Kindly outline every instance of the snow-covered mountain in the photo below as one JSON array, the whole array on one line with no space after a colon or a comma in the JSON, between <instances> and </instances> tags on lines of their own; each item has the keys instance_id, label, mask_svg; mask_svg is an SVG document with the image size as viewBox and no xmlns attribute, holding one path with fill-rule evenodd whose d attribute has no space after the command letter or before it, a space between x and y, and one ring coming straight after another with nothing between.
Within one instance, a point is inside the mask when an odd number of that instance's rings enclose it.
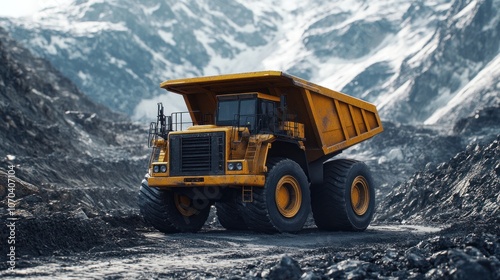
<instances>
[{"instance_id":1,"label":"snow-covered mountain","mask_svg":"<svg viewBox=\"0 0 500 280\"><path fill-rule=\"evenodd\" d=\"M114 109L139 118L147 114L154 114L154 102L161 101L168 105L169 111L184 110L183 99L159 89L159 83L166 79L272 69L286 72L367 100L378 105L384 119L405 123L450 124L459 119L471 115L482 107L500 105L500 19L499 14L500 0L391 0L366 1L362 0L339 1L303 0L244 1L224 0L218 1L164 0L130 1L74 0L60 2L58 6L45 9L28 18L2 19L1 23L12 35L35 53L49 60L93 99Z\"/></svg>"}]
</instances>

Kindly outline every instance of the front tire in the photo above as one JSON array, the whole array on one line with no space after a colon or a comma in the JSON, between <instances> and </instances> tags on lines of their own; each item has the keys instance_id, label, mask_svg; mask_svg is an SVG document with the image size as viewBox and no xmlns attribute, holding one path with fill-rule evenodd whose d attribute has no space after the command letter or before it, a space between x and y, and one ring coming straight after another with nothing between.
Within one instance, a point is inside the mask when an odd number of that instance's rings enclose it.
<instances>
[{"instance_id":1,"label":"front tire","mask_svg":"<svg viewBox=\"0 0 500 280\"><path fill-rule=\"evenodd\" d=\"M264 232L296 232L302 229L310 211L310 197L309 184L306 175L300 166L295 162L289 159L281 158L272 158L267 161L268 172L264 188L254 188L253 193L253 202L243 203L242 211L247 226L252 230Z\"/></svg>"},{"instance_id":2,"label":"front tire","mask_svg":"<svg viewBox=\"0 0 500 280\"><path fill-rule=\"evenodd\" d=\"M153 187L149 187L146 178L142 182L139 194L139 206L141 213L145 220L158 230L165 233L188 232L196 232L200 230L205 223L208 217L210 209L210 203L199 204L187 196L170 190L162 190Z\"/></svg>"},{"instance_id":3,"label":"front tire","mask_svg":"<svg viewBox=\"0 0 500 280\"><path fill-rule=\"evenodd\" d=\"M230 230L244 230L248 229L243 217L241 210L242 198L240 189L229 189L227 195L224 201L216 202L215 204L217 216L220 223L225 229Z\"/></svg>"},{"instance_id":4,"label":"front tire","mask_svg":"<svg viewBox=\"0 0 500 280\"><path fill-rule=\"evenodd\" d=\"M375 207L375 195L373 179L367 166L362 162L345 159L332 161L324 164L324 181L322 185L314 185L311 189L312 209L315 222L318 228L325 230L364 231L370 223L374 213Z\"/></svg>"}]
</instances>

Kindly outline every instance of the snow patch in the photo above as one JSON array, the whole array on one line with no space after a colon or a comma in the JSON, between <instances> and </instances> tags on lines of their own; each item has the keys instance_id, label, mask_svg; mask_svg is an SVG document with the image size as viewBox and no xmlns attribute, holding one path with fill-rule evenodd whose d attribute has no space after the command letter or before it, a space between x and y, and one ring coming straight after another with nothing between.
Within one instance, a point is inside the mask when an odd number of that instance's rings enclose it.
<instances>
[{"instance_id":1,"label":"snow patch","mask_svg":"<svg viewBox=\"0 0 500 280\"><path fill-rule=\"evenodd\" d=\"M461 105L470 103L474 105L474 100L477 96L476 93L483 91L495 83L500 75L500 54L498 54L490 63L459 91L452 97L446 105L436 110L424 123L428 125L435 124L442 118L451 112L456 108ZM491 89L492 98L500 102L500 94L498 94L498 90ZM490 97L486 95L483 97Z\"/></svg>"},{"instance_id":2,"label":"snow patch","mask_svg":"<svg viewBox=\"0 0 500 280\"><path fill-rule=\"evenodd\" d=\"M151 15L161 7L161 4L159 3L151 7L143 6L141 6L141 8L143 11L145 15L149 15L149 16Z\"/></svg>"},{"instance_id":3,"label":"snow patch","mask_svg":"<svg viewBox=\"0 0 500 280\"><path fill-rule=\"evenodd\" d=\"M58 97L54 98L51 97L39 91L38 90L33 88L31 91L36 95L51 102L52 102L58 99Z\"/></svg>"},{"instance_id":4,"label":"snow patch","mask_svg":"<svg viewBox=\"0 0 500 280\"><path fill-rule=\"evenodd\" d=\"M397 99L402 98L403 98L408 95L409 89L411 88L412 82L413 81L408 80L402 85L397 89L390 93L382 97L377 99L378 108L379 110L388 105L394 103Z\"/></svg>"},{"instance_id":5,"label":"snow patch","mask_svg":"<svg viewBox=\"0 0 500 280\"><path fill-rule=\"evenodd\" d=\"M92 81L92 76L80 70L81 71L78 71L77 75L78 77L81 81L83 85L86 85Z\"/></svg>"},{"instance_id":6,"label":"snow patch","mask_svg":"<svg viewBox=\"0 0 500 280\"><path fill-rule=\"evenodd\" d=\"M404 155L402 150L398 148L393 148L395 149L391 149L388 154L388 159L392 161L397 160L395 161L400 161L404 160Z\"/></svg>"},{"instance_id":7,"label":"snow patch","mask_svg":"<svg viewBox=\"0 0 500 280\"><path fill-rule=\"evenodd\" d=\"M117 58L108 54L106 54L107 60L108 58L109 63L116 65L119 68L124 68L127 64L127 62L123 60Z\"/></svg>"},{"instance_id":8,"label":"snow patch","mask_svg":"<svg viewBox=\"0 0 500 280\"><path fill-rule=\"evenodd\" d=\"M462 28L467 25L471 22L474 16L473 12L478 4L476 0L473 0L465 7L458 13L452 19L457 20L456 25L456 27L461 29Z\"/></svg>"},{"instance_id":9,"label":"snow patch","mask_svg":"<svg viewBox=\"0 0 500 280\"><path fill-rule=\"evenodd\" d=\"M158 33L163 40L164 41L168 44L175 46L176 44L175 40L173 38L173 34L170 32L166 32L162 30L158 30Z\"/></svg>"},{"instance_id":10,"label":"snow patch","mask_svg":"<svg viewBox=\"0 0 500 280\"><path fill-rule=\"evenodd\" d=\"M421 40L428 41L422 49L420 50L407 61L408 65L413 68L420 66L420 64L436 50L438 46L439 40L438 36L433 36L433 34L430 34L426 37L433 37L428 39L425 37Z\"/></svg>"}]
</instances>

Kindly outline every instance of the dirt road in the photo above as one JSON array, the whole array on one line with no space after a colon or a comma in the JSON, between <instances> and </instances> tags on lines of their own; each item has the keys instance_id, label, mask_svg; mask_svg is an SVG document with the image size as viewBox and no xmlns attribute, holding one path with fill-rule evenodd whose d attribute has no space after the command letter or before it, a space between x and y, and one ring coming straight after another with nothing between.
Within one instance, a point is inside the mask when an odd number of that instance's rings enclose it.
<instances>
[{"instance_id":1,"label":"dirt road","mask_svg":"<svg viewBox=\"0 0 500 280\"><path fill-rule=\"evenodd\" d=\"M167 235L152 231L143 233L147 243L140 246L128 247L113 251L95 252L88 252L76 255L53 257L44 257L19 261L27 267L15 269L14 275L5 271L0 272L0 277L17 276L42 279L51 278L81 278L114 279L118 278L133 279L172 278L224 278L236 271L242 277L254 276L265 277L269 272L269 268L275 265L283 256L287 255L303 263L318 263L318 257L326 252L347 251L351 249L369 248L379 246L390 248L399 242L411 240L417 242L427 234L437 232L439 228L412 226L372 226L364 232L359 233L337 232L321 232L314 228L306 229L296 234L258 234L251 232L233 232L222 230L207 230L194 234L177 234Z\"/></svg>"}]
</instances>

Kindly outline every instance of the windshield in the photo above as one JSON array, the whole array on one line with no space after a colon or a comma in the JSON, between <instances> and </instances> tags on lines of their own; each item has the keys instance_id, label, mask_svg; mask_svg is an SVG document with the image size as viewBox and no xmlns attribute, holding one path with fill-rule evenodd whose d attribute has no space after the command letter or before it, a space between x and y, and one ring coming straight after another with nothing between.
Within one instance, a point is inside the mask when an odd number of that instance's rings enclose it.
<instances>
[{"instance_id":1,"label":"windshield","mask_svg":"<svg viewBox=\"0 0 500 280\"><path fill-rule=\"evenodd\" d=\"M218 106L217 123L219 125L229 125L248 126L250 130L253 130L255 126L256 114L256 107L257 101L256 97L251 99L246 99L224 100L219 100Z\"/></svg>"},{"instance_id":2,"label":"windshield","mask_svg":"<svg viewBox=\"0 0 500 280\"><path fill-rule=\"evenodd\" d=\"M256 99L247 99L245 100L240 100L240 118L239 122L240 126L246 126L250 125L252 131L254 126L256 115L255 116L256 112L255 113L256 107Z\"/></svg>"},{"instance_id":3,"label":"windshield","mask_svg":"<svg viewBox=\"0 0 500 280\"><path fill-rule=\"evenodd\" d=\"M218 105L218 113L217 120L219 123L223 121L226 126L229 121L232 125L232 123L235 119L237 114L238 114L238 107L239 100L229 100L225 101L220 101Z\"/></svg>"}]
</instances>

